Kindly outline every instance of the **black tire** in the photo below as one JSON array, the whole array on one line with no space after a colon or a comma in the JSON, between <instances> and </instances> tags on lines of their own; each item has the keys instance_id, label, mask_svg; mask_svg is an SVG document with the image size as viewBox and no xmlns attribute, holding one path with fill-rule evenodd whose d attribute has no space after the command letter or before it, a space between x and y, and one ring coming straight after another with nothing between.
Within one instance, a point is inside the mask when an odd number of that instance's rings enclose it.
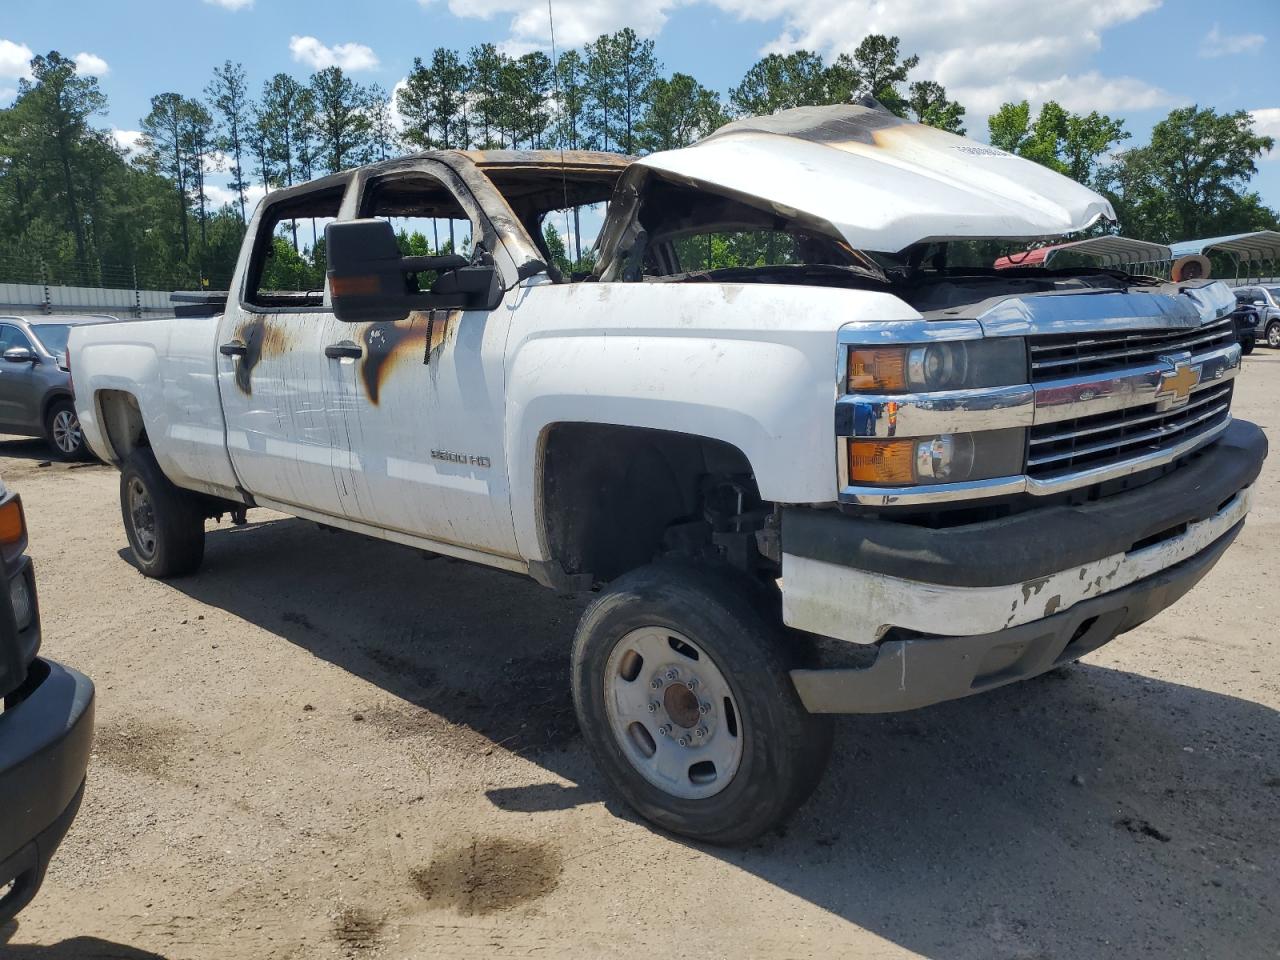
<instances>
[{"instance_id":1,"label":"black tire","mask_svg":"<svg viewBox=\"0 0 1280 960\"><path fill-rule=\"evenodd\" d=\"M1256 342L1254 338L1250 337L1241 341L1242 354L1246 356L1251 355L1255 348Z\"/></svg>"},{"instance_id":2,"label":"black tire","mask_svg":"<svg viewBox=\"0 0 1280 960\"><path fill-rule=\"evenodd\" d=\"M123 463L120 490L122 517L135 564L141 572L150 577L163 579L195 573L203 560L205 533L205 517L195 496L177 487L163 474L150 448L142 447L134 450Z\"/></svg>"},{"instance_id":3,"label":"black tire","mask_svg":"<svg viewBox=\"0 0 1280 960\"><path fill-rule=\"evenodd\" d=\"M82 461L90 458L91 454L83 436L73 402L67 398L52 403L45 415L44 430L46 440L56 457L65 461Z\"/></svg>"},{"instance_id":4,"label":"black tire","mask_svg":"<svg viewBox=\"0 0 1280 960\"><path fill-rule=\"evenodd\" d=\"M786 643L780 622L769 615L757 589L732 571L673 564L656 564L633 571L613 583L585 612L577 629L572 654L572 677L575 706L584 737L611 786L640 815L671 832L716 844L742 844L780 824L808 798L824 772L832 744L831 718L809 714L802 706L789 675L797 656ZM606 698L606 667L616 645L629 634L650 626L681 633L708 654L731 691L735 706L734 735L741 734L740 760L728 783L712 796L695 799L681 797L652 783L628 757L612 728Z\"/></svg>"},{"instance_id":5,"label":"black tire","mask_svg":"<svg viewBox=\"0 0 1280 960\"><path fill-rule=\"evenodd\" d=\"M1272 349L1280 348L1280 321L1274 321L1266 327L1266 333L1267 345Z\"/></svg>"}]
</instances>

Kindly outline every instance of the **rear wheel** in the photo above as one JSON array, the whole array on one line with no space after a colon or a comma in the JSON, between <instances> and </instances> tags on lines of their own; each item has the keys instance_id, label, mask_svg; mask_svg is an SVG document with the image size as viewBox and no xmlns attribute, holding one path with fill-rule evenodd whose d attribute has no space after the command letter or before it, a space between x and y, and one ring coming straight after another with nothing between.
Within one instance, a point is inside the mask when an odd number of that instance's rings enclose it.
<instances>
[{"instance_id":1,"label":"rear wheel","mask_svg":"<svg viewBox=\"0 0 1280 960\"><path fill-rule=\"evenodd\" d=\"M193 573L201 565L204 550L205 518L198 501L193 495L177 487L164 475L149 448L143 447L134 450L125 461L121 474L121 505L124 524L135 564L147 576L162 579Z\"/></svg>"},{"instance_id":2,"label":"rear wheel","mask_svg":"<svg viewBox=\"0 0 1280 960\"><path fill-rule=\"evenodd\" d=\"M1280 321L1274 321L1268 325L1266 332L1266 336L1268 347L1275 349L1280 348Z\"/></svg>"},{"instance_id":3,"label":"rear wheel","mask_svg":"<svg viewBox=\"0 0 1280 960\"><path fill-rule=\"evenodd\" d=\"M574 700L584 736L611 785L642 816L675 833L715 843L744 843L782 822L808 797L820 778L831 750L831 719L808 714L800 703L788 673L794 662L779 625L766 615L751 585L730 572L659 563L620 577L583 615L573 647Z\"/></svg>"},{"instance_id":4,"label":"rear wheel","mask_svg":"<svg viewBox=\"0 0 1280 960\"><path fill-rule=\"evenodd\" d=\"M70 400L59 400L51 405L45 420L45 435L49 444L60 459L72 461L89 459L90 454L84 440L74 405Z\"/></svg>"}]
</instances>

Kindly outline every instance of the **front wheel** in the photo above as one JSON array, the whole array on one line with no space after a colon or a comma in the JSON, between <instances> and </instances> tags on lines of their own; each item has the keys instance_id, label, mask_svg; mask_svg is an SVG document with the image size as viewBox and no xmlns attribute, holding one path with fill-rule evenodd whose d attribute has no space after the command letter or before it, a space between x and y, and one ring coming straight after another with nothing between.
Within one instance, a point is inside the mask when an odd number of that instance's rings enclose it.
<instances>
[{"instance_id":1,"label":"front wheel","mask_svg":"<svg viewBox=\"0 0 1280 960\"><path fill-rule=\"evenodd\" d=\"M163 473L150 449L143 447L134 450L125 461L122 469L120 495L123 520L135 564L146 576L162 579L193 573L198 569L203 559L205 532L205 516L193 495L175 486Z\"/></svg>"},{"instance_id":2,"label":"front wheel","mask_svg":"<svg viewBox=\"0 0 1280 960\"><path fill-rule=\"evenodd\" d=\"M84 440L77 414L73 403L69 400L59 400L51 405L47 413L44 427L47 441L61 460L76 461L88 459L90 453Z\"/></svg>"},{"instance_id":3,"label":"front wheel","mask_svg":"<svg viewBox=\"0 0 1280 960\"><path fill-rule=\"evenodd\" d=\"M807 713L788 676L794 659L781 633L747 583L732 572L658 563L623 576L587 609L576 632L572 666L575 705L583 735L611 785L639 814L671 832L714 843L743 843L779 824L804 802L820 779L831 749L831 719Z\"/></svg>"},{"instance_id":4,"label":"front wheel","mask_svg":"<svg viewBox=\"0 0 1280 960\"><path fill-rule=\"evenodd\" d=\"M1280 321L1274 321L1266 328L1266 336L1268 347L1275 349L1280 348Z\"/></svg>"}]
</instances>

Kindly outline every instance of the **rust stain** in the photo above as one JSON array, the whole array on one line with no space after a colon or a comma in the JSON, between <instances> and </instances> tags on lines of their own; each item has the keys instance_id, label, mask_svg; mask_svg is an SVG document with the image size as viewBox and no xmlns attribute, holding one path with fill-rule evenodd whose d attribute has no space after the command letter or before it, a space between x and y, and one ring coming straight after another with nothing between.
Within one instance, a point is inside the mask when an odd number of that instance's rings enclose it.
<instances>
[{"instance_id":1,"label":"rust stain","mask_svg":"<svg viewBox=\"0 0 1280 960\"><path fill-rule=\"evenodd\" d=\"M235 330L234 338L243 342L246 347L245 355L237 359L235 366L235 383L244 394L252 394L251 378L253 370L262 359L283 355L289 348L289 339L285 330L279 325L271 324L265 315L252 315Z\"/></svg>"}]
</instances>

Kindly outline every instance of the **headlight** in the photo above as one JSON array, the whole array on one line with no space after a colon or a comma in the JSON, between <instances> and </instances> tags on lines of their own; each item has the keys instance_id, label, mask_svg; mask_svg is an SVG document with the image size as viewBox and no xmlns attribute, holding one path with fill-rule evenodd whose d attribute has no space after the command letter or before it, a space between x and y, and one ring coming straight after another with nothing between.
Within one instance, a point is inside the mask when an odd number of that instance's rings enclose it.
<instances>
[{"instance_id":1,"label":"headlight","mask_svg":"<svg viewBox=\"0 0 1280 960\"><path fill-rule=\"evenodd\" d=\"M1020 428L922 437L883 439L849 438L847 442L848 477L851 484L877 486L910 486L997 478L1021 474L1024 454L1025 431Z\"/></svg>"},{"instance_id":2,"label":"headlight","mask_svg":"<svg viewBox=\"0 0 1280 960\"><path fill-rule=\"evenodd\" d=\"M1023 341L1011 337L986 340L962 341L943 341L930 344L876 347L850 347L847 358L846 389L849 393L892 393L931 392L1019 384L1027 381L1027 360Z\"/></svg>"}]
</instances>

